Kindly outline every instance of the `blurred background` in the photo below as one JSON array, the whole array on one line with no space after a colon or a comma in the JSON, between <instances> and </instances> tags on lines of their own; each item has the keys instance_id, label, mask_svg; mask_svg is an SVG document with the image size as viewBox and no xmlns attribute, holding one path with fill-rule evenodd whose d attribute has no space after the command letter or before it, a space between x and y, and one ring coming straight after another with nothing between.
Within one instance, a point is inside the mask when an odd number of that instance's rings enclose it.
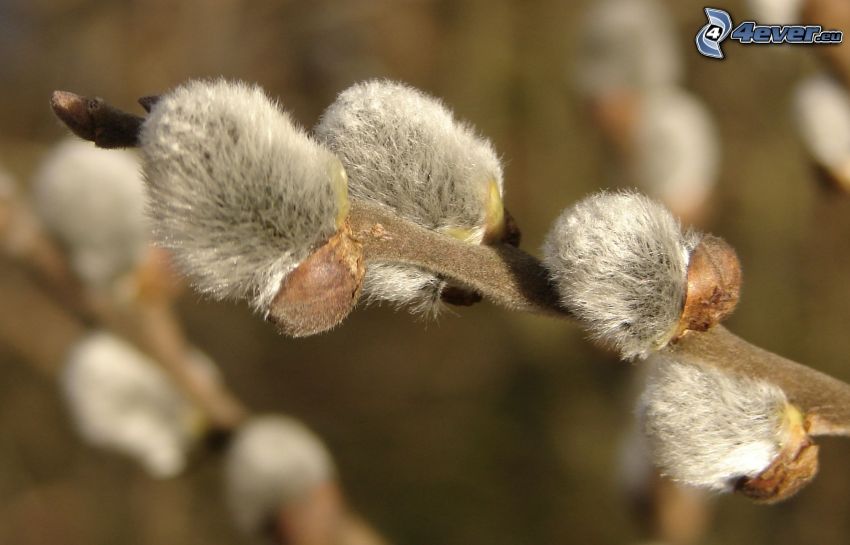
<instances>
[{"instance_id":1,"label":"blurred background","mask_svg":"<svg viewBox=\"0 0 850 545\"><path fill-rule=\"evenodd\" d=\"M505 311L485 303L452 311L428 323L388 308L359 309L333 332L302 340L284 339L243 305L214 303L187 291L177 305L189 338L216 361L226 382L242 400L260 412L284 412L301 419L325 440L334 456L351 504L393 544L633 543L649 537L629 506L622 474L623 444L631 426L638 368L592 346L574 324ZM137 97L160 93L190 78L222 76L259 83L303 125L310 128L335 95L354 82L380 76L404 81L440 98L493 141L506 166L506 203L523 231L523 247L535 254L559 210L594 190L622 185L617 156L596 119L579 74L589 13L599 2L491 0L204 1L1 0L0 11L0 160L24 194L45 152L66 135L47 104L54 88L101 96L120 107L139 112ZM848 381L850 377L850 197L819 183L792 117L794 85L822 68L813 48L725 46L727 57L722 63L699 56L693 45L694 33L704 25L703 3L662 0L682 63L681 85L700 99L713 119L721 158L708 209L696 223L728 240L739 252L745 279L741 304L728 326L747 340ZM0 542L23 544L228 544L245 542L230 525L220 494L220 459L206 455L176 480L152 481L130 460L83 444L74 431L55 384L12 347L0 346ZM735 495L716 498L702 543L846 544L850 529L850 442L823 440L821 476L798 496L776 507L759 506ZM749 3L723 1L736 21L754 18ZM13 262L1 261L0 275L17 275ZM39 335L49 343L49 323Z\"/></svg>"}]
</instances>

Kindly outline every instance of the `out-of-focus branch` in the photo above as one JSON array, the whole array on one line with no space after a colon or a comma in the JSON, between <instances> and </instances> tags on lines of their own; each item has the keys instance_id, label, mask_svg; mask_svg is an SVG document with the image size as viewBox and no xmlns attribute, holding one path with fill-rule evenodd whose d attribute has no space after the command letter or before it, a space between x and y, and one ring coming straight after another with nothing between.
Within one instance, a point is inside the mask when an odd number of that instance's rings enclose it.
<instances>
[{"instance_id":1,"label":"out-of-focus branch","mask_svg":"<svg viewBox=\"0 0 850 545\"><path fill-rule=\"evenodd\" d=\"M0 229L0 242L6 253L33 274L80 323L98 324L122 336L161 365L174 382L198 405L214 428L222 430L232 430L248 413L223 384L199 372L198 367L190 362L191 348L184 335L169 300L158 296L119 305L110 297L87 289L75 278L64 255L39 225L37 219L24 203L18 200L7 200L0 204L6 212L5 228Z\"/></svg>"},{"instance_id":2,"label":"out-of-focus branch","mask_svg":"<svg viewBox=\"0 0 850 545\"><path fill-rule=\"evenodd\" d=\"M6 259L0 259L0 300L2 304L0 315L0 342L8 346L26 360L32 363L38 371L49 377L55 377L60 371L68 350L74 343L84 335L86 328L81 322L39 289L27 276Z\"/></svg>"}]
</instances>

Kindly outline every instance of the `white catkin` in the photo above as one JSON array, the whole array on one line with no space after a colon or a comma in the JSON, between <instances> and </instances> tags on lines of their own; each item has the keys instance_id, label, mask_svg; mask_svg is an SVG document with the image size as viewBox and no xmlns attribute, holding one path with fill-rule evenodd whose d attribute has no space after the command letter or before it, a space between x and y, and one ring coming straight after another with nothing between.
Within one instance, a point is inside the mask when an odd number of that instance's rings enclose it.
<instances>
[{"instance_id":1,"label":"white catkin","mask_svg":"<svg viewBox=\"0 0 850 545\"><path fill-rule=\"evenodd\" d=\"M820 74L808 78L795 87L793 105L796 122L806 148L818 163L825 167L838 172L850 179L850 96L845 88L837 81L828 75Z\"/></svg>"},{"instance_id":2,"label":"white catkin","mask_svg":"<svg viewBox=\"0 0 850 545\"><path fill-rule=\"evenodd\" d=\"M77 430L91 444L125 454L137 460L153 477L164 478L176 476L185 466L189 450L199 436L202 420L200 412L174 386L154 362L121 339L105 332L95 332L82 339L70 352L61 377L61 387ZM201 369L208 369L212 364L200 354L196 359Z\"/></svg>"},{"instance_id":3,"label":"white catkin","mask_svg":"<svg viewBox=\"0 0 850 545\"><path fill-rule=\"evenodd\" d=\"M544 262L565 306L583 323L593 338L618 350L623 358L643 357L667 344L675 330L683 307L687 286L687 267L690 254L701 236L692 232L682 232L680 225L666 208L648 197L632 192L610 193L602 192L584 199L562 213L548 234L543 247Z\"/></svg>"},{"instance_id":4,"label":"white catkin","mask_svg":"<svg viewBox=\"0 0 850 545\"><path fill-rule=\"evenodd\" d=\"M199 290L218 298L249 299L256 310L265 311L278 290L282 279L306 257L336 232L340 220L347 209L345 174L337 158L326 148L313 140L258 88L240 82L217 81L192 81L169 92L156 103L143 126L140 139L151 214L159 244L172 250L181 269L191 277Z\"/></svg>"},{"instance_id":5,"label":"white catkin","mask_svg":"<svg viewBox=\"0 0 850 545\"><path fill-rule=\"evenodd\" d=\"M638 411L654 462L669 477L689 485L727 492L738 478L756 476L769 466L781 450L783 435L783 423L786 398L781 389L766 382L728 374L718 370L677 362L674 355L655 354L648 363L652 366L644 393L641 398Z\"/></svg>"},{"instance_id":6,"label":"white catkin","mask_svg":"<svg viewBox=\"0 0 850 545\"><path fill-rule=\"evenodd\" d=\"M46 155L34 177L32 191L35 211L46 228L66 248L73 271L87 284L101 288L134 269L144 257L150 237L150 227L144 215L144 192L138 157L134 153L122 150L105 150L97 148L92 143L69 139L59 144Z\"/></svg>"},{"instance_id":7,"label":"white catkin","mask_svg":"<svg viewBox=\"0 0 850 545\"><path fill-rule=\"evenodd\" d=\"M287 502L296 501L314 487L334 477L335 471L331 457L321 440L295 419L277 415L268 415L253 418L240 428L229 448L225 463L225 494L229 508L239 528L247 534L258 535L264 526Z\"/></svg>"},{"instance_id":8,"label":"white catkin","mask_svg":"<svg viewBox=\"0 0 850 545\"><path fill-rule=\"evenodd\" d=\"M804 0L749 0L748 5L753 17L759 24L782 25L790 25L801 24L802 9Z\"/></svg>"},{"instance_id":9,"label":"white catkin","mask_svg":"<svg viewBox=\"0 0 850 545\"><path fill-rule=\"evenodd\" d=\"M582 93L593 96L626 90L632 91L677 85L682 78L682 61L672 20L663 5L656 0L604 0L592 3L583 18L581 47L577 61L576 79Z\"/></svg>"},{"instance_id":10,"label":"white catkin","mask_svg":"<svg viewBox=\"0 0 850 545\"><path fill-rule=\"evenodd\" d=\"M658 199L677 213L686 213L696 210L704 204L717 180L720 156L719 138L712 118L705 105L696 97L682 89L656 89L642 98L633 136L635 147L633 166L635 182L641 190Z\"/></svg>"},{"instance_id":11,"label":"white catkin","mask_svg":"<svg viewBox=\"0 0 850 545\"><path fill-rule=\"evenodd\" d=\"M487 227L488 207L493 205L491 192L494 184L500 207L503 190L503 175L501 163L491 143L476 134L472 127L455 119L451 111L440 101L404 84L382 80L374 80L355 85L343 92L325 112L315 129L317 137L338 154L348 172L351 197L387 206L395 213L426 228L443 232L475 244L480 243ZM434 313L439 307L439 295L445 283L429 272L410 266L384 264L368 266L364 283L364 296L367 301L386 301L427 313Z\"/></svg>"}]
</instances>

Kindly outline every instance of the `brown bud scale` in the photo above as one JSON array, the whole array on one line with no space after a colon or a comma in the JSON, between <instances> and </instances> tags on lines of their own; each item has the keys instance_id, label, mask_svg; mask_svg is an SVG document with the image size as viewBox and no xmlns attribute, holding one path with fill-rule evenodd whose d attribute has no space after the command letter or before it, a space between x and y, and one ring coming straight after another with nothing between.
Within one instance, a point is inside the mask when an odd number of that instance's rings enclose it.
<instances>
[{"instance_id":1,"label":"brown bud scale","mask_svg":"<svg viewBox=\"0 0 850 545\"><path fill-rule=\"evenodd\" d=\"M742 277L740 263L733 248L721 238L706 234L691 254L687 274L687 291L683 309L675 339L680 337L688 331L705 331L727 318L734 310L739 300Z\"/></svg>"},{"instance_id":2,"label":"brown bud scale","mask_svg":"<svg viewBox=\"0 0 850 545\"><path fill-rule=\"evenodd\" d=\"M756 501L769 504L775 503L791 497L812 481L818 472L818 453L819 447L808 438L793 448L783 450L777 458L767 469L757 476L752 478L744 478L738 481L734 489Z\"/></svg>"},{"instance_id":3,"label":"brown bud scale","mask_svg":"<svg viewBox=\"0 0 850 545\"><path fill-rule=\"evenodd\" d=\"M304 260L285 277L269 308L268 320L276 324L281 333L295 337L307 336L326 331L337 325L351 312L358 298L365 269L361 244L352 237L347 220L336 234Z\"/></svg>"}]
</instances>

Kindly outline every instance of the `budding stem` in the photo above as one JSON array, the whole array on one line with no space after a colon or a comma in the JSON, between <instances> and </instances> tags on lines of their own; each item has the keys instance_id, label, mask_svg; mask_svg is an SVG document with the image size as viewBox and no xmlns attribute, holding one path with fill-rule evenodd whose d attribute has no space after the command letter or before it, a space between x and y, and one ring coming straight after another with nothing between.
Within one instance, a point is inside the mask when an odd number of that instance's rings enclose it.
<instances>
[{"instance_id":1,"label":"budding stem","mask_svg":"<svg viewBox=\"0 0 850 545\"><path fill-rule=\"evenodd\" d=\"M471 289L493 302L509 309L562 317L569 316L568 311L559 305L556 289L549 281L547 272L538 259L508 244L490 246L469 244L421 227L400 218L378 205L353 200L350 218L353 234L362 244L367 262L370 260L418 266L443 276L454 283Z\"/></svg>"},{"instance_id":2,"label":"budding stem","mask_svg":"<svg viewBox=\"0 0 850 545\"><path fill-rule=\"evenodd\" d=\"M352 201L349 219L353 238L363 246L365 260L414 265L429 270L478 293L492 302L510 309L569 319L570 313L560 305L557 291L550 282L547 271L538 259L509 244L490 246L468 244L416 225L377 205ZM704 332L690 331L670 348L684 361L703 366L716 367L772 382L783 389L791 401L807 414L810 435L850 435L850 385L807 367L751 345L718 324ZM101 99L93 99L57 90L50 101L55 113L77 135L102 147L138 146L138 133L143 119L110 106ZM739 279L708 259L708 269L719 275L720 283L735 287ZM711 299L711 294L700 293L700 297L691 297L695 309L703 307L699 302ZM737 289L731 290L721 313L736 300ZM732 262L733 253L724 257L724 262ZM142 101L147 108L153 103L152 99Z\"/></svg>"}]
</instances>

